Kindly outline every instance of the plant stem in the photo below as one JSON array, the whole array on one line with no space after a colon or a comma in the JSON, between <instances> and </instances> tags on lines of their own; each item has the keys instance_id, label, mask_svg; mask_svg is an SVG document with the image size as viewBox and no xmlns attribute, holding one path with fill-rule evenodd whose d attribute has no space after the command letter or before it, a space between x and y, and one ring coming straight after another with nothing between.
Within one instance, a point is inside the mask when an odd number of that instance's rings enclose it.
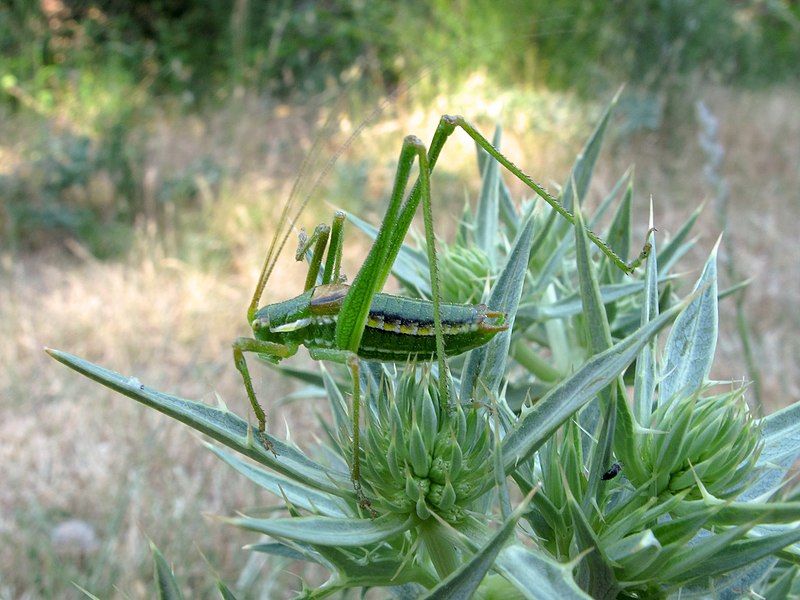
<instances>
[{"instance_id":1,"label":"plant stem","mask_svg":"<svg viewBox=\"0 0 800 600\"><path fill-rule=\"evenodd\" d=\"M513 345L512 354L514 359L527 370L540 379L547 382L555 382L562 378L562 374L543 359L523 341L518 341Z\"/></svg>"}]
</instances>

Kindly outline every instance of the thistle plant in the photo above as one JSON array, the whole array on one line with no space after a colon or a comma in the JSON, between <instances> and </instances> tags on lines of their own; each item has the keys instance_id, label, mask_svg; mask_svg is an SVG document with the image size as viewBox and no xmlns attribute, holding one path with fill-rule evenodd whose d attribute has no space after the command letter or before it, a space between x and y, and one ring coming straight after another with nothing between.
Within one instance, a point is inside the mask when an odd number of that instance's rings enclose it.
<instances>
[{"instance_id":1,"label":"thistle plant","mask_svg":"<svg viewBox=\"0 0 800 600\"><path fill-rule=\"evenodd\" d=\"M662 251L649 231L650 256L641 274L624 280L588 244L581 207L609 116L607 111L563 187L560 199L576 213L575 226L565 226L531 200L515 204L492 161L478 160L484 181L475 216L466 211L457 242L443 253L455 279L444 285L453 299L479 298L508 315L509 329L468 354L446 383L453 392L450 403L441 401L438 368L428 365L395 366L363 361L359 383L367 400L361 434L361 484L375 514L364 511L349 478L353 435L346 405L353 383L336 366L298 374L329 404L331 419L319 417L325 441L306 451L269 435L275 454L266 449L247 422L223 406L213 407L151 390L141 383L59 351L49 351L58 360L102 384L188 424L215 441L207 447L228 465L284 503L281 516L232 518L228 522L268 537L254 540L251 551L322 565L331 575L322 586L298 590L299 597L321 598L352 588L380 587L401 598L529 598L796 597L800 590L800 502L794 486L784 478L800 454L800 404L761 419L749 415L743 386L708 379L718 338L718 298L736 290L717 290L717 245L713 248L693 289L679 300L675 292L680 281L668 272L690 245L686 240L696 213ZM588 221L595 224L624 189L606 237L619 254L629 253L632 176L627 173ZM405 287L429 295L420 247L404 246L394 272ZM658 333L672 325L666 340L659 344ZM223 597L232 598L236 590L220 587ZM352 216L364 230L374 229Z\"/></svg>"}]
</instances>

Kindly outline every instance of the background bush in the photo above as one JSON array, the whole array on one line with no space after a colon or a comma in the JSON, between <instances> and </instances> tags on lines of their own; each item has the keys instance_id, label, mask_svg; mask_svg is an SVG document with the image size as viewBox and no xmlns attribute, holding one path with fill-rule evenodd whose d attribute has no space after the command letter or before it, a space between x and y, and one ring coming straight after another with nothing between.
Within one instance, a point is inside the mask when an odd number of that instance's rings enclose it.
<instances>
[{"instance_id":1,"label":"background bush","mask_svg":"<svg viewBox=\"0 0 800 600\"><path fill-rule=\"evenodd\" d=\"M404 75L447 59L448 67L437 73L439 81L453 81L480 65L505 84L535 80L551 85L574 87L600 73L613 80L640 81L663 86L665 73L687 73L704 68L728 82L749 85L773 83L800 75L795 53L800 35L800 7L793 2L654 0L639 3L520 0L498 3L487 0L408 2L329 0L325 2L244 0L228 1L54 0L37 3L13 0L0 7L0 33L3 73L44 89L53 88L76 67L118 68L132 74L134 80L151 79L156 93L211 93L213 99L232 85L245 84L279 94L317 92L358 64L388 86Z\"/></svg>"}]
</instances>

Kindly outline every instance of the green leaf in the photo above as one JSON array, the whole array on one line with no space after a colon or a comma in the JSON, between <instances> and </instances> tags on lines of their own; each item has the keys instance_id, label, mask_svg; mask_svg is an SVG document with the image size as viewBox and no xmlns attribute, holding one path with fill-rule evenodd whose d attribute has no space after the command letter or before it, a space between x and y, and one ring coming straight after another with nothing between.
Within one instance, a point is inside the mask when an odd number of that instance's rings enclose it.
<instances>
[{"instance_id":1,"label":"green leaf","mask_svg":"<svg viewBox=\"0 0 800 600\"><path fill-rule=\"evenodd\" d=\"M481 378L485 387L492 393L496 393L505 374L505 366L509 351L514 322L525 279L533 236L533 219L528 217L508 256L507 261L494 286L487 303L493 310L506 312L508 329L495 336L489 343L471 351L463 368L461 383L461 402L469 402L476 400L475 389L477 379Z\"/></svg>"},{"instance_id":2,"label":"green leaf","mask_svg":"<svg viewBox=\"0 0 800 600\"><path fill-rule=\"evenodd\" d=\"M416 422L412 424L410 436L408 451L410 465L414 473L418 477L427 477L430 467L430 453L426 449L422 434Z\"/></svg>"},{"instance_id":3,"label":"green leaf","mask_svg":"<svg viewBox=\"0 0 800 600\"><path fill-rule=\"evenodd\" d=\"M677 262L692 250L696 245L699 238L695 237L690 240L676 249L669 263L664 264L663 259L660 264L660 274L664 275L669 273ZM663 257L663 251L662 253L662 259Z\"/></svg>"},{"instance_id":4,"label":"green leaf","mask_svg":"<svg viewBox=\"0 0 800 600\"><path fill-rule=\"evenodd\" d=\"M429 588L434 586L438 581L434 574L422 567L414 561L407 561L402 553L394 552L390 550L371 553L367 568L362 548L351 551L333 546L318 546L312 550L309 545L296 543L297 550L279 543L262 543L247 546L246 549L261 552L294 560L305 560L320 564L335 574L323 588L330 594L337 590L361 586L368 587L385 587L389 581L394 584L392 591L396 590L398 586L412 582L420 583ZM419 592L411 597L419 597Z\"/></svg>"},{"instance_id":5,"label":"green leaf","mask_svg":"<svg viewBox=\"0 0 800 600\"><path fill-rule=\"evenodd\" d=\"M570 600L591 600L591 596L582 591L572 577L573 564L561 564L543 552L515 544L506 548L499 554L496 564L497 570L529 598L537 600L549 599Z\"/></svg>"},{"instance_id":6,"label":"green leaf","mask_svg":"<svg viewBox=\"0 0 800 600\"><path fill-rule=\"evenodd\" d=\"M600 292L597 278L589 253L589 242L584 225L583 218L580 210L575 210L575 239L577 267L582 305L582 311L585 317L591 354L597 354L603 352L611 346L611 334L605 309Z\"/></svg>"},{"instance_id":7,"label":"green leaf","mask_svg":"<svg viewBox=\"0 0 800 600\"><path fill-rule=\"evenodd\" d=\"M742 567L708 579L703 578L681 588L681 594L688 598L707 597L738 599L742 597L743 593L754 591L759 589L769 570L776 564L777 560L771 557L767 557L747 564Z\"/></svg>"},{"instance_id":8,"label":"green leaf","mask_svg":"<svg viewBox=\"0 0 800 600\"><path fill-rule=\"evenodd\" d=\"M589 227L593 228L600 221L619 193L623 186L627 189L633 185L633 174L634 170L631 165L615 183L612 189L601 202L588 221Z\"/></svg>"},{"instance_id":9,"label":"green leaf","mask_svg":"<svg viewBox=\"0 0 800 600\"><path fill-rule=\"evenodd\" d=\"M736 541L726 544L710 557L704 560L699 554L693 566L681 574L680 579L686 581L699 577L709 577L743 567L760 559L769 556L785 547L800 541L800 528L791 531L775 535ZM705 545L707 538L702 538L696 547Z\"/></svg>"},{"instance_id":10,"label":"green leaf","mask_svg":"<svg viewBox=\"0 0 800 600\"><path fill-rule=\"evenodd\" d=\"M649 475L644 464L642 453L639 444L640 440L639 431L630 407L623 384L618 384L615 395L616 403L616 411L615 428L613 434L614 451L624 467L629 479L635 481L642 481L648 479Z\"/></svg>"},{"instance_id":11,"label":"green leaf","mask_svg":"<svg viewBox=\"0 0 800 600\"><path fill-rule=\"evenodd\" d=\"M637 575L647 570L662 554L662 545L650 529L637 532L605 547L609 560L620 565L624 573L623 580L635 580Z\"/></svg>"},{"instance_id":12,"label":"green leaf","mask_svg":"<svg viewBox=\"0 0 800 600\"><path fill-rule=\"evenodd\" d=\"M209 449L231 467L258 485L279 497L284 497L296 507L327 516L336 517L351 517L353 513L342 499L327 493L323 493L310 487L300 484L286 477L260 469L211 444L205 444Z\"/></svg>"},{"instance_id":13,"label":"green leaf","mask_svg":"<svg viewBox=\"0 0 800 600\"><path fill-rule=\"evenodd\" d=\"M606 238L607 243L617 255L626 261L630 251L631 235L633 181L630 179L622 200L614 216ZM603 281L618 282L623 278L624 274L621 270L611 263L607 256L603 258Z\"/></svg>"},{"instance_id":14,"label":"green leaf","mask_svg":"<svg viewBox=\"0 0 800 600\"><path fill-rule=\"evenodd\" d=\"M626 502L617 507L615 511L619 514L615 516L606 515L607 522L610 524L603 532L603 541L606 546L618 542L628 535L633 530L640 527L645 521L645 517L648 511L649 504L644 504L646 499L642 497L629 496Z\"/></svg>"},{"instance_id":15,"label":"green leaf","mask_svg":"<svg viewBox=\"0 0 800 600\"><path fill-rule=\"evenodd\" d=\"M281 473L286 475L302 484L340 496L350 498L354 496L350 483L350 475L316 463L294 448L271 436L265 436L273 444L277 457L254 438L254 432L247 422L228 410L162 393L142 385L137 379L124 376L67 353L52 349L47 349L48 354L63 364L111 389L184 423L242 454Z\"/></svg>"},{"instance_id":16,"label":"green leaf","mask_svg":"<svg viewBox=\"0 0 800 600\"><path fill-rule=\"evenodd\" d=\"M500 551L512 535L516 526L517 521L528 507L529 498L523 501L520 505L482 547L468 560L424 597L429 600L443 599L448 600L470 600L481 582L492 567Z\"/></svg>"},{"instance_id":17,"label":"green leaf","mask_svg":"<svg viewBox=\"0 0 800 600\"><path fill-rule=\"evenodd\" d=\"M794 566L790 568L787 568L783 575L772 583L764 595L765 600L789 600L792 589L793 583L798 573L798 566Z\"/></svg>"},{"instance_id":18,"label":"green leaf","mask_svg":"<svg viewBox=\"0 0 800 600\"><path fill-rule=\"evenodd\" d=\"M634 383L634 415L640 425L647 425L651 416L655 399L656 373L656 360L657 336L653 336L649 342L644 345L637 359ZM640 324L645 325L658 316L659 309L658 274L658 258L656 246L655 232L651 231L648 241L651 245L651 251L646 264L644 282L644 290Z\"/></svg>"},{"instance_id":19,"label":"green leaf","mask_svg":"<svg viewBox=\"0 0 800 600\"><path fill-rule=\"evenodd\" d=\"M150 546L153 557L155 570L155 582L157 597L161 600L179 600L183 598L172 570L162 554L155 545L151 543Z\"/></svg>"},{"instance_id":20,"label":"green leaf","mask_svg":"<svg viewBox=\"0 0 800 600\"><path fill-rule=\"evenodd\" d=\"M583 511L576 501L571 491L568 490L568 506L575 534L574 539L579 553L589 551L584 558L580 572L583 577L579 576L579 581L584 581L583 576L588 579L587 585L582 586L593 598L616 598L619 588L616 579L603 549L597 539L592 528Z\"/></svg>"},{"instance_id":21,"label":"green leaf","mask_svg":"<svg viewBox=\"0 0 800 600\"><path fill-rule=\"evenodd\" d=\"M718 534L707 535L697 539L695 543L677 552L658 574L659 580L663 582L671 581L676 584L684 583L704 574L710 576L715 573L704 571L706 561L710 561L726 548L745 535L752 525L748 524L738 527L729 528Z\"/></svg>"},{"instance_id":22,"label":"green leaf","mask_svg":"<svg viewBox=\"0 0 800 600\"><path fill-rule=\"evenodd\" d=\"M299 561L320 562L308 555L282 543L273 542L271 543L259 543L246 546L245 549L253 551L272 555Z\"/></svg>"},{"instance_id":23,"label":"green leaf","mask_svg":"<svg viewBox=\"0 0 800 600\"><path fill-rule=\"evenodd\" d=\"M718 509L714 507L699 508L694 512L688 513L684 516L665 519L652 527L652 533L659 541L664 546L678 544L682 545L690 541L706 524L713 515Z\"/></svg>"},{"instance_id":24,"label":"green leaf","mask_svg":"<svg viewBox=\"0 0 800 600\"><path fill-rule=\"evenodd\" d=\"M217 581L217 587L223 600L236 600L236 597L230 590L223 581Z\"/></svg>"},{"instance_id":25,"label":"green leaf","mask_svg":"<svg viewBox=\"0 0 800 600\"><path fill-rule=\"evenodd\" d=\"M602 481L602 475L610 466L613 453L618 407L621 404L625 405L624 400L620 402L607 402L599 439L592 449L589 464L589 474L582 503L583 510L588 514L593 499L598 501L605 492L605 488L600 488L608 482ZM616 391L613 396L617 396Z\"/></svg>"},{"instance_id":26,"label":"green leaf","mask_svg":"<svg viewBox=\"0 0 800 600\"><path fill-rule=\"evenodd\" d=\"M573 197L578 204L582 203L589 185L611 114L619 98L621 89L609 103L590 137L577 157L570 174L565 184L561 195L563 204L569 211L578 208L573 202Z\"/></svg>"},{"instance_id":27,"label":"green leaf","mask_svg":"<svg viewBox=\"0 0 800 600\"><path fill-rule=\"evenodd\" d=\"M415 561L407 561L402 554L394 551L370 553L368 567L364 560L363 549L358 549L351 552L334 546L319 546L318 551L327 563L330 569L337 571L337 577L341 582L340 588L365 587L385 587L389 581L396 586L413 582L421 584L430 589L438 582L438 578L431 572L423 568ZM419 593L412 597L418 599Z\"/></svg>"},{"instance_id":28,"label":"green leaf","mask_svg":"<svg viewBox=\"0 0 800 600\"><path fill-rule=\"evenodd\" d=\"M477 244L485 253L489 259L491 266L496 263L499 221L499 184L500 180L499 171L500 164L492 158L486 164L482 174L482 187L478 199L475 228L475 240ZM499 150L501 130L498 126L493 136L492 145Z\"/></svg>"},{"instance_id":29,"label":"green leaf","mask_svg":"<svg viewBox=\"0 0 800 600\"><path fill-rule=\"evenodd\" d=\"M710 370L717 342L718 322L717 297L717 273L716 260L719 240L711 252L694 290L702 292L676 321L670 333L664 352L664 363L662 367L662 379L659 385L659 397L662 406L678 394L689 396L699 389L705 381Z\"/></svg>"},{"instance_id":30,"label":"green leaf","mask_svg":"<svg viewBox=\"0 0 800 600\"><path fill-rule=\"evenodd\" d=\"M270 519L262 519L247 517L231 519L231 523L240 527L277 537L308 543L314 546L333 546L348 547L372 544L386 540L407 530L414 524L414 518L391 514L374 519L336 518L315 516L305 517Z\"/></svg>"},{"instance_id":31,"label":"green leaf","mask_svg":"<svg viewBox=\"0 0 800 600\"><path fill-rule=\"evenodd\" d=\"M759 473L757 479L739 496L739 500L746 501L774 492L779 488L787 471L796 461L800 453L800 401L774 413L758 421L762 429L762 436L764 444L754 469Z\"/></svg>"},{"instance_id":32,"label":"green leaf","mask_svg":"<svg viewBox=\"0 0 800 600\"><path fill-rule=\"evenodd\" d=\"M516 318L534 321L543 321L553 319L562 319L580 314L583 310L582 301L580 294L573 294L548 304L539 302L521 303ZM599 289L602 303L606 305L631 296L642 291L644 284L642 280L633 282L601 285ZM667 282L672 277L665 277L655 283ZM649 264L652 258L652 253L647 262Z\"/></svg>"},{"instance_id":33,"label":"green leaf","mask_svg":"<svg viewBox=\"0 0 800 600\"><path fill-rule=\"evenodd\" d=\"M684 446L687 442L687 433L691 424L696 400L694 396L691 402L682 403L677 406L678 416L673 418L669 430L663 435L655 436L654 441L657 450L654 473L668 482L670 475L685 459Z\"/></svg>"},{"instance_id":34,"label":"green leaf","mask_svg":"<svg viewBox=\"0 0 800 600\"><path fill-rule=\"evenodd\" d=\"M800 521L800 502L769 502L765 503L749 502L737 502L725 501L711 498L706 500L694 500L681 502L675 510L676 514L689 516L707 505L718 509L709 520L710 525L729 526L753 522L776 524L781 523L791 523L795 521Z\"/></svg>"},{"instance_id":35,"label":"green leaf","mask_svg":"<svg viewBox=\"0 0 800 600\"><path fill-rule=\"evenodd\" d=\"M571 376L555 387L536 403L532 409L519 419L516 429L503 440L503 451L504 461L507 473L511 473L517 465L525 460L535 451L577 410L594 398L596 394L622 373L639 352L642 346L656 333L674 319L695 296L692 295L604 352L591 358Z\"/></svg>"},{"instance_id":36,"label":"green leaf","mask_svg":"<svg viewBox=\"0 0 800 600\"><path fill-rule=\"evenodd\" d=\"M492 427L493 437L493 446L492 459L494 470L495 486L497 490L498 500L503 518L508 519L512 513L510 496L508 482L503 466L502 458L500 426Z\"/></svg>"},{"instance_id":37,"label":"green leaf","mask_svg":"<svg viewBox=\"0 0 800 600\"><path fill-rule=\"evenodd\" d=\"M333 418L335 429L339 431L347 431L349 435L352 435L352 429L351 420L348 414L346 402L339 387L331 376L329 371L325 368L324 363L319 363L320 370L322 375L322 380L326 393Z\"/></svg>"},{"instance_id":38,"label":"green leaf","mask_svg":"<svg viewBox=\"0 0 800 600\"><path fill-rule=\"evenodd\" d=\"M605 306L602 301L595 269L589 250L589 242L584 225L582 211L578 208L575 212L575 223L574 228L576 261L582 306L583 321L588 337L590 355L600 354L613 344ZM584 460L588 459L588 453L591 447L592 437L598 430L601 406L606 415L605 424L616 420L616 403L612 402L616 391L613 380L610 388L599 391L600 406L595 401L587 405L579 415L580 423L584 432ZM606 470L600 463L603 457L596 455L591 468L596 479L590 479L588 492L584 499L585 504L597 492L599 475ZM611 438L606 442L613 442L613 427Z\"/></svg>"},{"instance_id":39,"label":"green leaf","mask_svg":"<svg viewBox=\"0 0 800 600\"><path fill-rule=\"evenodd\" d=\"M555 249L548 254L548 258L543 267L536 273L537 277L530 291L530 295L535 298L541 296L544 292L552 283L557 274L563 270L565 265L565 256L568 250L573 246L574 242L573 236L564 234ZM558 216L557 223L561 224L563 220ZM559 231L564 232L569 231L563 228ZM552 214L556 214L553 210Z\"/></svg>"}]
</instances>

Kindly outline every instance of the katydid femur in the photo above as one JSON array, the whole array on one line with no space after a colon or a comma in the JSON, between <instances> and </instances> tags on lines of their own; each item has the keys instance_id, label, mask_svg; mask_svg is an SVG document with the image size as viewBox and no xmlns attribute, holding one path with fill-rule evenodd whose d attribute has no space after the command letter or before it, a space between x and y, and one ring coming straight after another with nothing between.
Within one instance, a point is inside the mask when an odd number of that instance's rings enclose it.
<instances>
[{"instance_id":1,"label":"katydid femur","mask_svg":"<svg viewBox=\"0 0 800 600\"><path fill-rule=\"evenodd\" d=\"M440 301L439 282L431 204L430 174L448 137L459 127L492 157L546 201L555 211L570 222L574 222L573 214L490 144L479 132L461 117L442 116L428 151L418 138L409 135L404 141L388 208L371 250L350 286L341 284L340 269L344 215L338 212L331 227L320 225L309 239L301 239L298 258L313 247L304 293L295 298L259 308L261 297L279 255L308 198L303 201L290 220L288 216L292 196L282 211L279 233L273 239L246 315L255 338L238 338L233 346L235 364L242 376L247 393L258 421L258 432L265 433L266 416L254 392L244 353L253 352L275 363L296 353L300 345L306 346L313 359L347 363L353 377L353 452L351 474L359 499L366 504L360 485L359 413L360 409L359 358L389 362L429 361L435 357L438 363L440 397L449 402L446 355L457 355L482 345L507 328L506 315L481 305L444 304ZM411 299L381 293L421 199L432 293L432 300ZM629 273L645 259L650 249L647 245L636 260L628 264L595 234L587 229L587 235L616 266ZM405 193L415 159L418 163L419 177L407 198ZM322 285L316 285L324 258ZM263 444L272 451L272 444L262 435ZM280 236L280 228L288 223L286 231Z\"/></svg>"}]
</instances>

